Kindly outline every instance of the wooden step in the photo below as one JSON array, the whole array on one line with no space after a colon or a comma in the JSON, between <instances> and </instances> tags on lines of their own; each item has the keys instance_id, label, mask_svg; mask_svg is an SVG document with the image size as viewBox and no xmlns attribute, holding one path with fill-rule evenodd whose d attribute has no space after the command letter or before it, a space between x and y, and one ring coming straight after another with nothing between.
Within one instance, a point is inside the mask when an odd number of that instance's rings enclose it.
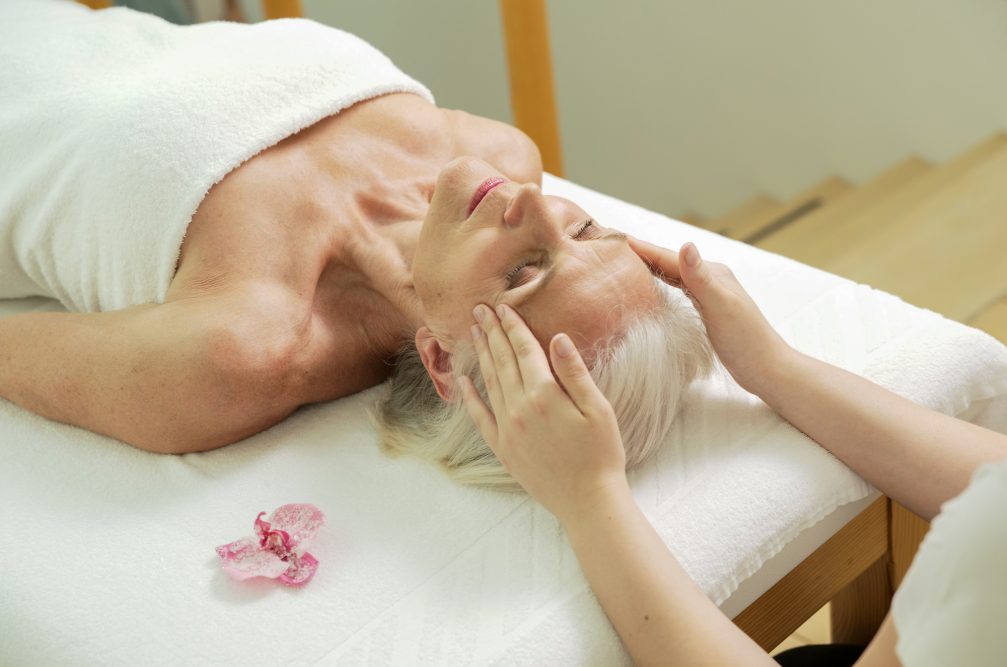
<instances>
[{"instance_id":1,"label":"wooden step","mask_svg":"<svg viewBox=\"0 0 1007 667\"><path fill-rule=\"evenodd\" d=\"M831 246L817 243L829 229L843 219L862 214L931 169L927 162L917 157L911 157L828 205L821 207L759 240L756 245L769 251L781 254L815 266L821 266L826 258L834 254Z\"/></svg>"},{"instance_id":2,"label":"wooden step","mask_svg":"<svg viewBox=\"0 0 1007 667\"><path fill-rule=\"evenodd\" d=\"M729 236L753 244L784 227L794 223L798 219L822 208L852 190L852 186L842 178L833 176L801 193L783 204L775 210L766 211L762 216L754 216L744 221L731 230Z\"/></svg>"},{"instance_id":3,"label":"wooden step","mask_svg":"<svg viewBox=\"0 0 1007 667\"><path fill-rule=\"evenodd\" d=\"M997 301L985 307L976 315L969 319L968 324L984 331L988 333L1007 345L1007 295L1005 295Z\"/></svg>"},{"instance_id":4,"label":"wooden step","mask_svg":"<svg viewBox=\"0 0 1007 667\"><path fill-rule=\"evenodd\" d=\"M778 201L765 195L758 195L737 208L720 217L708 223L707 228L724 236L735 237L735 230L750 223L751 220L762 219L767 216L771 216L780 209L781 205Z\"/></svg>"},{"instance_id":5,"label":"wooden step","mask_svg":"<svg viewBox=\"0 0 1007 667\"><path fill-rule=\"evenodd\" d=\"M824 269L896 294L914 304L934 310L959 321L965 321L983 306L996 300L1007 288L1007 270L1004 261L1007 240L1007 136L997 135L955 160L920 177L897 194L864 214L843 221L829 230L835 254L824 263Z\"/></svg>"},{"instance_id":6,"label":"wooden step","mask_svg":"<svg viewBox=\"0 0 1007 667\"><path fill-rule=\"evenodd\" d=\"M675 217L675 219L690 225L703 228L708 228L709 221L703 216L691 211L689 211Z\"/></svg>"},{"instance_id":7,"label":"wooden step","mask_svg":"<svg viewBox=\"0 0 1007 667\"><path fill-rule=\"evenodd\" d=\"M823 268L837 261L838 257L856 247L859 242L872 236L878 228L885 226L888 222L932 192L938 190L990 157L1007 144L1007 137L998 134L974 147L959 157L938 168L934 168L859 213L833 219L832 225L816 228L817 234L802 237L801 261Z\"/></svg>"}]
</instances>

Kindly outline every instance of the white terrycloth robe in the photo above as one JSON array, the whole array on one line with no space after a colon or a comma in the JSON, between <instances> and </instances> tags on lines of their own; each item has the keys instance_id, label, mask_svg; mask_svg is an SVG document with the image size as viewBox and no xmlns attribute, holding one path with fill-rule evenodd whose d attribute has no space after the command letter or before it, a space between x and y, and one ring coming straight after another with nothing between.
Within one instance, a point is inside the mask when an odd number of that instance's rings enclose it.
<instances>
[{"instance_id":1,"label":"white terrycloth robe","mask_svg":"<svg viewBox=\"0 0 1007 667\"><path fill-rule=\"evenodd\" d=\"M209 188L250 157L298 131L357 102L391 92L413 93L434 101L428 89L399 70L386 56L351 34L304 19L279 20L252 25L218 22L180 28L153 16L121 8L93 11L69 0L0 0L0 299L37 295L55 298L71 311L101 311L163 301L174 272L187 225Z\"/></svg>"}]
</instances>

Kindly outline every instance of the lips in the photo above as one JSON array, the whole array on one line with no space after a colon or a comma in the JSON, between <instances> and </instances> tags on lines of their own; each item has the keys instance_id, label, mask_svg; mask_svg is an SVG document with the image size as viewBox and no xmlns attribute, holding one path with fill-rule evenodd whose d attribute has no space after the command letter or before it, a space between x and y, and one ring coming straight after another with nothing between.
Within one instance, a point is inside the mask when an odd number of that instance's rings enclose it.
<instances>
[{"instance_id":1,"label":"lips","mask_svg":"<svg viewBox=\"0 0 1007 667\"><path fill-rule=\"evenodd\" d=\"M475 191L469 205L468 212L470 216L474 210L491 189L506 182L506 179L498 177L491 177L482 182Z\"/></svg>"}]
</instances>

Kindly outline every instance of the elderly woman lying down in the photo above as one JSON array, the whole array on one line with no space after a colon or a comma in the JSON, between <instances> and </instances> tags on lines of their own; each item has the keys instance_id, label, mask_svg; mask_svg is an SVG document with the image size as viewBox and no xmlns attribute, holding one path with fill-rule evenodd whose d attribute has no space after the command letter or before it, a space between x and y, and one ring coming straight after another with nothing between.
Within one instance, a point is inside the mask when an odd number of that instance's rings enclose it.
<instances>
[{"instance_id":1,"label":"elderly woman lying down","mask_svg":"<svg viewBox=\"0 0 1007 667\"><path fill-rule=\"evenodd\" d=\"M567 199L542 195L539 151L523 133L499 122L436 106L428 92L358 38L309 22L178 27L123 9L94 12L65 4L14 3L4 24L9 44L37 29L64 35L70 47L39 55L32 74L55 95L87 97L65 121L14 96L0 134L0 299L38 295L60 299L72 313L25 313L0 320L0 395L48 418L78 425L157 453L187 453L221 447L268 428L303 405L346 396L391 378L389 394L375 410L387 447L440 462L461 481L502 486L513 484L470 420L457 394L456 378L479 376L468 327L474 305L506 303L520 313L542 343L565 331L580 349L620 419L629 467L641 461L665 437L687 384L709 367L711 355L703 327L687 298L657 280L623 238ZM251 59L270 48L287 60L282 78L253 75L235 89L224 67L167 75L180 51L197 52L208 45ZM322 98L294 131L283 115L290 103L263 95L242 114L227 115L227 105L251 88L283 96L303 80L311 95ZM41 132L47 121L74 138L82 125L92 133L83 141L66 141L56 179L23 163L44 164L47 143L24 144L25 133ZM63 78L71 51L97 68L117 58L138 70L128 82ZM1 47L7 77L32 58L33 43ZM332 89L320 95L311 67L332 67L337 57L354 61L322 81ZM142 55L101 50L117 30L129 31L122 42ZM89 180L112 173L119 187L87 190ZM199 104L177 102L190 87L202 91ZM168 192L167 204L146 214L142 207ZM144 82L143 67L158 68L157 86ZM147 105L150 114L130 116L130 109ZM117 97L101 106L110 87Z\"/></svg>"}]
</instances>

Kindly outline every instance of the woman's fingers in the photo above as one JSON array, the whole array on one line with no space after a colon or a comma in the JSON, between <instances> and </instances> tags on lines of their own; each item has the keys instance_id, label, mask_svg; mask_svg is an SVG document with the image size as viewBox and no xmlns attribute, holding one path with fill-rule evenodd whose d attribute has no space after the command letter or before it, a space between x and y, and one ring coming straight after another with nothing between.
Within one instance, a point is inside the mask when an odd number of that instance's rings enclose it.
<instances>
[{"instance_id":1,"label":"woman's fingers","mask_svg":"<svg viewBox=\"0 0 1007 667\"><path fill-rule=\"evenodd\" d=\"M679 254L672 250L666 249L628 235L627 239L630 246L645 263L655 272L662 274L662 278L668 281L678 282L682 278L679 264L680 258Z\"/></svg>"},{"instance_id":2,"label":"woman's fingers","mask_svg":"<svg viewBox=\"0 0 1007 667\"><path fill-rule=\"evenodd\" d=\"M700 256L699 251L693 243L689 242L683 245L679 253L679 257L681 261L681 275L683 283L696 306L702 310L704 303L717 302L717 278L713 272L714 266L703 261ZM726 267L719 267L722 271Z\"/></svg>"},{"instance_id":3,"label":"woman's fingers","mask_svg":"<svg viewBox=\"0 0 1007 667\"><path fill-rule=\"evenodd\" d=\"M716 280L712 265L703 262L695 245L691 242L684 243L678 253L632 237L628 237L630 246L655 272L659 272L666 281L686 288L688 296L700 307L703 301L712 297L711 290Z\"/></svg>"},{"instance_id":4,"label":"woman's fingers","mask_svg":"<svg viewBox=\"0 0 1007 667\"><path fill-rule=\"evenodd\" d=\"M494 414L505 414L507 404L497 375L495 362L490 351L486 333L480 325L476 324L471 327L473 341L478 357L481 372Z\"/></svg>"},{"instance_id":5,"label":"woman's fingers","mask_svg":"<svg viewBox=\"0 0 1007 667\"><path fill-rule=\"evenodd\" d=\"M493 413L487 408L474 386L471 379L467 377L461 377L459 383L463 402L469 415L493 451L497 454L497 423Z\"/></svg>"},{"instance_id":6,"label":"woman's fingers","mask_svg":"<svg viewBox=\"0 0 1007 667\"><path fill-rule=\"evenodd\" d=\"M512 347L525 390L538 384L554 382L547 358L540 344L519 314L508 306L504 305L499 307L504 311L500 323Z\"/></svg>"},{"instance_id":7,"label":"woman's fingers","mask_svg":"<svg viewBox=\"0 0 1007 667\"><path fill-rule=\"evenodd\" d=\"M487 307L479 319L480 324L472 327L481 366L494 413L498 415L510 405L518 405L523 395L534 386L553 383L552 370L580 412L586 414L605 402L580 354L566 334L556 334L550 344L551 370L545 354L537 340L517 312L505 305L501 305L502 321Z\"/></svg>"},{"instance_id":8,"label":"woman's fingers","mask_svg":"<svg viewBox=\"0 0 1007 667\"><path fill-rule=\"evenodd\" d=\"M571 340L565 333L555 334L550 343L550 356L552 360L552 366L564 388L582 414L587 414L592 411L605 400L597 386L581 356Z\"/></svg>"},{"instance_id":9,"label":"woman's fingers","mask_svg":"<svg viewBox=\"0 0 1007 667\"><path fill-rule=\"evenodd\" d=\"M501 325L496 313L485 305L481 305L476 308L478 312L477 319L485 334L495 367L496 373L506 401L524 388L514 351Z\"/></svg>"}]
</instances>

